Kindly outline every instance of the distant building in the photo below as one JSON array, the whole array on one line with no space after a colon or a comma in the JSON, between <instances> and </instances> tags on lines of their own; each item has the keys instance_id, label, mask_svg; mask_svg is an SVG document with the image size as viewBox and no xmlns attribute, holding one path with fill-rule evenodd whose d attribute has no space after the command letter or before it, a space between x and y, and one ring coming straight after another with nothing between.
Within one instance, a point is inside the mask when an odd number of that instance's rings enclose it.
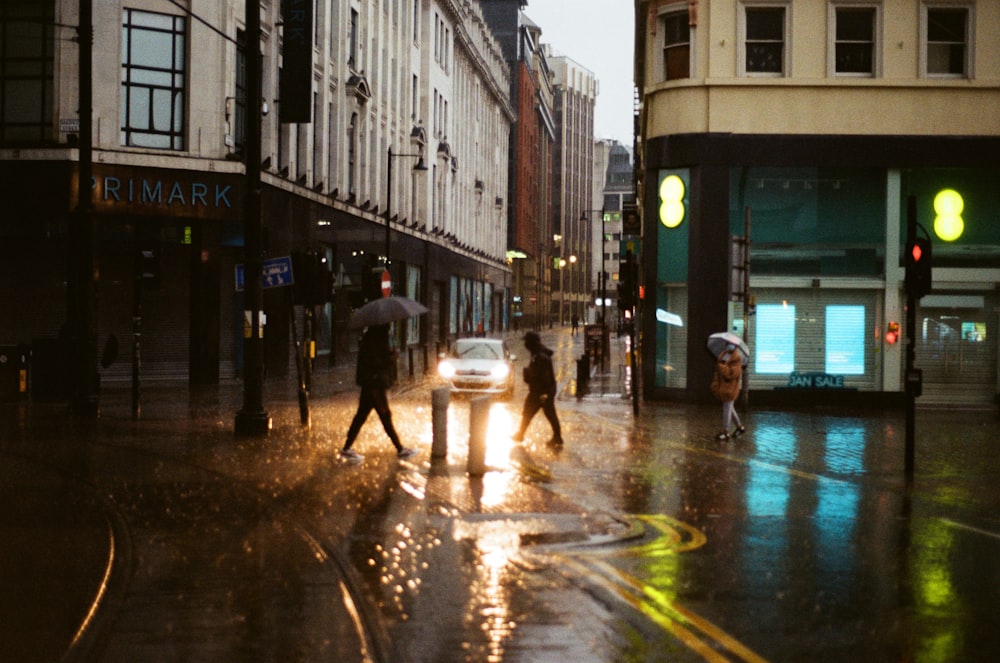
<instances>
[{"instance_id":1,"label":"distant building","mask_svg":"<svg viewBox=\"0 0 1000 663\"><path fill-rule=\"evenodd\" d=\"M618 309L618 289L623 280L623 266L627 250L622 247L628 241L634 242L634 258L638 261L639 234L628 235L623 226L623 213L627 205L635 205L634 171L629 150L617 141L602 140L596 144L606 157L601 161L607 165L602 172L604 176L600 189L600 214L594 214L599 220L594 229L596 258L594 266L595 283L599 289L602 283L600 277L602 270L608 272L603 294L599 292L596 297L608 300L602 308L610 325L618 326L620 313Z\"/></svg>"},{"instance_id":2,"label":"distant building","mask_svg":"<svg viewBox=\"0 0 1000 663\"><path fill-rule=\"evenodd\" d=\"M708 400L712 366L704 345L709 333L728 330L747 335L752 354L747 373L752 401L900 403L904 385L906 342L912 340L923 379L922 403L992 404L998 393L1000 246L1000 111L1000 3L904 0L843 2L639 0L636 4L636 80L641 100L641 205L644 227L643 385L646 397ZM933 291L917 304L916 324L895 343L887 331L905 323L904 256L909 198L914 198L920 231L933 239ZM749 225L751 310L744 328L743 300L732 295L729 260L732 236L742 236ZM950 210L934 206L937 195L952 190Z\"/></svg>"},{"instance_id":3,"label":"distant building","mask_svg":"<svg viewBox=\"0 0 1000 663\"><path fill-rule=\"evenodd\" d=\"M554 96L551 71L540 41L541 29L522 13L523 0L484 0L480 3L487 24L499 42L511 74L510 97L517 119L511 128L507 165L509 186L507 210L507 254L512 273L512 314L515 327L537 329L547 322L550 308L552 267L548 258L552 248L551 203L553 179L553 156L556 134L552 105Z\"/></svg>"},{"instance_id":4,"label":"distant building","mask_svg":"<svg viewBox=\"0 0 1000 663\"><path fill-rule=\"evenodd\" d=\"M554 167L553 205L551 225L559 239L554 247L553 263L557 268L553 278L552 289L559 292L552 318L567 325L574 314L582 319L590 296L590 273L586 266L591 248L592 224L584 213L591 201L594 163L594 110L599 88L594 74L569 58L550 53L549 61L553 74L555 93L554 103L557 134Z\"/></svg>"}]
</instances>

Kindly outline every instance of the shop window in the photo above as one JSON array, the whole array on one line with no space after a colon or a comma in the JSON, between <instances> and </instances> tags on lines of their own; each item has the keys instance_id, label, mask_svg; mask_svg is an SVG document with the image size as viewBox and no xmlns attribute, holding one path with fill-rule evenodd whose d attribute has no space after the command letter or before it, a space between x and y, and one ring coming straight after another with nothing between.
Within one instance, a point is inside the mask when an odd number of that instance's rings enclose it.
<instances>
[{"instance_id":1,"label":"shop window","mask_svg":"<svg viewBox=\"0 0 1000 663\"><path fill-rule=\"evenodd\" d=\"M759 374L788 374L795 370L795 352L796 330L795 305L783 303L781 304L761 304L757 306L757 321L754 344L755 372Z\"/></svg>"},{"instance_id":2,"label":"shop window","mask_svg":"<svg viewBox=\"0 0 1000 663\"><path fill-rule=\"evenodd\" d=\"M825 373L835 375L865 375L865 307L858 305L830 305L826 307L825 328Z\"/></svg>"},{"instance_id":3,"label":"shop window","mask_svg":"<svg viewBox=\"0 0 1000 663\"><path fill-rule=\"evenodd\" d=\"M786 20L787 12L785 6L764 5L746 7L743 16L744 45L743 54L743 71L747 74L781 76L786 74Z\"/></svg>"},{"instance_id":4,"label":"shop window","mask_svg":"<svg viewBox=\"0 0 1000 663\"><path fill-rule=\"evenodd\" d=\"M877 15L875 7L853 6L834 7L834 44L832 49L834 60L834 73L838 76L852 76L871 77L876 75L876 62L878 50L877 41Z\"/></svg>"},{"instance_id":5,"label":"shop window","mask_svg":"<svg viewBox=\"0 0 1000 663\"><path fill-rule=\"evenodd\" d=\"M664 38L663 53L664 80L672 80L688 78L690 74L690 34L689 19L687 11L668 13L661 17L662 25L662 33Z\"/></svg>"},{"instance_id":6,"label":"shop window","mask_svg":"<svg viewBox=\"0 0 1000 663\"><path fill-rule=\"evenodd\" d=\"M0 2L0 143L7 145L44 142L53 139L52 121L53 97L53 62L54 24L52 0L43 1Z\"/></svg>"},{"instance_id":7,"label":"shop window","mask_svg":"<svg viewBox=\"0 0 1000 663\"><path fill-rule=\"evenodd\" d=\"M177 150L183 149L186 69L185 17L125 9L123 21L121 113L121 142L124 146Z\"/></svg>"},{"instance_id":8,"label":"shop window","mask_svg":"<svg viewBox=\"0 0 1000 663\"><path fill-rule=\"evenodd\" d=\"M969 76L968 46L969 22L969 9L962 7L947 6L949 7L925 7L922 52L927 76L956 78Z\"/></svg>"},{"instance_id":9,"label":"shop window","mask_svg":"<svg viewBox=\"0 0 1000 663\"><path fill-rule=\"evenodd\" d=\"M730 182L730 230L733 235L743 235L747 207L752 217L751 270L753 275L850 276L881 276L884 272L886 213L886 172L879 169L828 168L739 168L732 168Z\"/></svg>"}]
</instances>

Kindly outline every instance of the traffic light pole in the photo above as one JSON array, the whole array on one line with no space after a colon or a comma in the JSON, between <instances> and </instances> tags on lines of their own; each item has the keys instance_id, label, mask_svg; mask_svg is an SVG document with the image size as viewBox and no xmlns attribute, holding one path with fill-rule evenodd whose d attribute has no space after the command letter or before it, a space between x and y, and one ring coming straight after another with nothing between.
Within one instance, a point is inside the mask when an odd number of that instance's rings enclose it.
<instances>
[{"instance_id":1,"label":"traffic light pole","mask_svg":"<svg viewBox=\"0 0 1000 663\"><path fill-rule=\"evenodd\" d=\"M262 89L260 43L260 9L258 0L245 0L246 26L246 76L247 80L246 93L248 115L246 143L246 186L244 206L245 316L249 316L249 329L244 332L244 402L235 419L235 434L246 437L265 437L271 426L271 419L263 405L264 370L263 355L263 301L262 280L263 258L263 226L261 176Z\"/></svg>"},{"instance_id":2,"label":"traffic light pole","mask_svg":"<svg viewBox=\"0 0 1000 663\"><path fill-rule=\"evenodd\" d=\"M906 346L905 369L905 436L904 469L907 482L912 483L915 466L915 400L921 388L920 372L915 369L915 341L917 294L913 285L913 276L908 274L906 293ZM915 196L909 196L907 203L907 240L906 245L908 252L917 236L916 201ZM909 255L904 262L911 270Z\"/></svg>"}]
</instances>

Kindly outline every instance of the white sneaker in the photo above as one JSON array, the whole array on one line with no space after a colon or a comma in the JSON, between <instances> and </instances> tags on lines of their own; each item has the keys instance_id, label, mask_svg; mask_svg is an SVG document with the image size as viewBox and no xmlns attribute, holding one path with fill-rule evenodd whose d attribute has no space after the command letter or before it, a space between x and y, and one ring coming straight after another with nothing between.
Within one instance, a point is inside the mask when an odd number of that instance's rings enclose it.
<instances>
[{"instance_id":1,"label":"white sneaker","mask_svg":"<svg viewBox=\"0 0 1000 663\"><path fill-rule=\"evenodd\" d=\"M418 453L417 450L410 448L401 448L397 453L398 458L407 458L415 455Z\"/></svg>"},{"instance_id":2,"label":"white sneaker","mask_svg":"<svg viewBox=\"0 0 1000 663\"><path fill-rule=\"evenodd\" d=\"M343 449L338 453L342 459L352 461L359 462L364 460L364 456L357 452L350 449Z\"/></svg>"}]
</instances>

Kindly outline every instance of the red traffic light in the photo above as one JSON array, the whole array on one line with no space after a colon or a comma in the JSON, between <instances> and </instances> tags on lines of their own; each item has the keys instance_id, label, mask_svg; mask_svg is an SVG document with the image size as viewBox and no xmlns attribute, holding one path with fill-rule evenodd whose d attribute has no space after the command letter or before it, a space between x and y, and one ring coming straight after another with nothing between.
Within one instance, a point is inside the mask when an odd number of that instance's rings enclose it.
<instances>
[{"instance_id":1,"label":"red traffic light","mask_svg":"<svg viewBox=\"0 0 1000 663\"><path fill-rule=\"evenodd\" d=\"M889 322L887 326L887 330L885 335L885 339L888 344L891 345L895 344L899 339L899 324L895 322Z\"/></svg>"},{"instance_id":2,"label":"red traffic light","mask_svg":"<svg viewBox=\"0 0 1000 663\"><path fill-rule=\"evenodd\" d=\"M926 238L915 238L907 243L905 257L905 284L907 293L917 299L931 292L932 288L932 243Z\"/></svg>"}]
</instances>

